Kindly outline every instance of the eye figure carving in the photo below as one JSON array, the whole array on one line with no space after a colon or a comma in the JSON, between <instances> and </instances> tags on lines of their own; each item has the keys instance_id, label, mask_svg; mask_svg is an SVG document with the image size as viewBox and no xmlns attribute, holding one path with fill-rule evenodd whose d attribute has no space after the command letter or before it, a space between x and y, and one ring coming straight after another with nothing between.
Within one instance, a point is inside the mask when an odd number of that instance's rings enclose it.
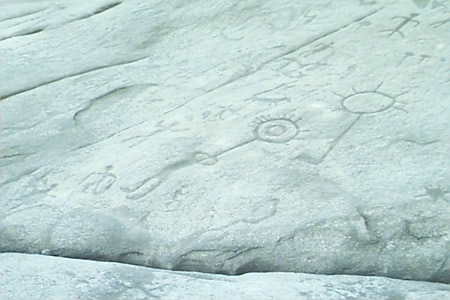
<instances>
[{"instance_id":1,"label":"eye figure carving","mask_svg":"<svg viewBox=\"0 0 450 300\"><path fill-rule=\"evenodd\" d=\"M297 123L300 120L292 120L289 118L281 117L276 118L268 119L262 119L255 128L254 133L256 138L262 141L273 143L283 143L287 142L291 140L298 134L299 130Z\"/></svg>"}]
</instances>

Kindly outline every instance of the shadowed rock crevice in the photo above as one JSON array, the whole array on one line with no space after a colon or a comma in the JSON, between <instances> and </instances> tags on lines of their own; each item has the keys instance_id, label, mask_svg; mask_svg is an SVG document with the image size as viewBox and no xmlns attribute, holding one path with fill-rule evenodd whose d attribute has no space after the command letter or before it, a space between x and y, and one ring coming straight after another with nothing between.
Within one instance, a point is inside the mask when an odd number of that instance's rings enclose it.
<instances>
[{"instance_id":1,"label":"shadowed rock crevice","mask_svg":"<svg viewBox=\"0 0 450 300\"><path fill-rule=\"evenodd\" d=\"M45 30L45 27L41 27L43 28L35 28L24 31L21 32L17 34L6 38L0 39L0 41L4 41L8 39L25 36L36 34L41 32Z\"/></svg>"},{"instance_id":2,"label":"shadowed rock crevice","mask_svg":"<svg viewBox=\"0 0 450 300\"><path fill-rule=\"evenodd\" d=\"M446 299L450 294L450 290L447 285L434 283L407 281L378 277L352 276L330 276L284 273L256 273L237 276L228 276L186 272L174 272L121 264L89 261L34 255L4 253L0 255L0 285L3 297L18 299L68 298L97 299L250 299L271 299L275 298L290 299L385 299L420 299L424 297L431 300ZM23 273L27 273L27 281L23 280Z\"/></svg>"}]
</instances>

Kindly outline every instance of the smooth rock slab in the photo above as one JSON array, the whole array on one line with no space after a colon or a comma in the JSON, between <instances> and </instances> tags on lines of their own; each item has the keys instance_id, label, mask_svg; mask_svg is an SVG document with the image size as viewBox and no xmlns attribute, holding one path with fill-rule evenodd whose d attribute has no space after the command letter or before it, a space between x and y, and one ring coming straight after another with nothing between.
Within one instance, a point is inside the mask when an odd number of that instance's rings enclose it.
<instances>
[{"instance_id":1,"label":"smooth rock slab","mask_svg":"<svg viewBox=\"0 0 450 300\"><path fill-rule=\"evenodd\" d=\"M341 275L320 275L281 273L247 274L239 276L229 276L184 272L166 271L115 263L99 262L35 255L5 253L0 255L0 298L5 299L259 299L390 299L416 300L423 299L448 299L450 295L450 286L445 284L413 281L405 281L387 278Z\"/></svg>"},{"instance_id":2,"label":"smooth rock slab","mask_svg":"<svg viewBox=\"0 0 450 300\"><path fill-rule=\"evenodd\" d=\"M1 4L0 78L1 144L0 251L34 253L122 262L168 269L234 274L258 271L286 271L332 274L356 274L390 276L396 278L450 282L450 169L450 119L448 65L449 56L448 3L440 1L208 1L91 1L85 4L69 1L6 1Z\"/></svg>"}]
</instances>

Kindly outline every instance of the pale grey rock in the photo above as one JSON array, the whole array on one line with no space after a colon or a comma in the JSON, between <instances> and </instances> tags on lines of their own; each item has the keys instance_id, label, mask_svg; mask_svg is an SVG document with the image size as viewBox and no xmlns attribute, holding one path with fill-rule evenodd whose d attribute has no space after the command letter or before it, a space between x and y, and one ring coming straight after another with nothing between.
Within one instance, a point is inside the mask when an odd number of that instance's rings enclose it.
<instances>
[{"instance_id":1,"label":"pale grey rock","mask_svg":"<svg viewBox=\"0 0 450 300\"><path fill-rule=\"evenodd\" d=\"M322 275L283 273L251 273L238 276L230 276L184 272L177 272L106 262L100 262L26 254L6 253L0 255L0 298L5 299L200 299L343 299L373 299L434 300L450 299L450 288L448 284L411 281L377 277L341 275Z\"/></svg>"},{"instance_id":2,"label":"pale grey rock","mask_svg":"<svg viewBox=\"0 0 450 300\"><path fill-rule=\"evenodd\" d=\"M450 283L449 239L450 209L450 121L448 62L449 58L448 3L441 1L143 1L66 1L7 1L1 3L0 82L1 139L0 250L122 262L168 269L231 274L264 271L373 275Z\"/></svg>"}]
</instances>

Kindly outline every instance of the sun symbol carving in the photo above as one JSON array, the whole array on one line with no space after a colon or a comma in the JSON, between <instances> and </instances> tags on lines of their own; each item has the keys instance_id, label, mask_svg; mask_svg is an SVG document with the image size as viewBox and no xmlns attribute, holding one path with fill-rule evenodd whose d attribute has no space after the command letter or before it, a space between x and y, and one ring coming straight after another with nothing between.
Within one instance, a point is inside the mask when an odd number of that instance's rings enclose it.
<instances>
[{"instance_id":1,"label":"sun symbol carving","mask_svg":"<svg viewBox=\"0 0 450 300\"><path fill-rule=\"evenodd\" d=\"M401 101L397 100L397 98L407 93L408 92L404 92L393 96L379 90L383 83L382 81L374 90L359 91L352 87L353 93L345 96L335 93L337 96L341 97L341 107L345 110L351 113L360 115L373 114L382 112L387 110L391 108L407 112L404 108L396 104L405 104Z\"/></svg>"},{"instance_id":2,"label":"sun symbol carving","mask_svg":"<svg viewBox=\"0 0 450 300\"><path fill-rule=\"evenodd\" d=\"M262 141L272 143L285 143L293 139L299 133L299 129L298 122L301 118L294 119L294 116L279 116L275 117L262 117L257 119L257 122L254 130L255 138Z\"/></svg>"}]
</instances>

